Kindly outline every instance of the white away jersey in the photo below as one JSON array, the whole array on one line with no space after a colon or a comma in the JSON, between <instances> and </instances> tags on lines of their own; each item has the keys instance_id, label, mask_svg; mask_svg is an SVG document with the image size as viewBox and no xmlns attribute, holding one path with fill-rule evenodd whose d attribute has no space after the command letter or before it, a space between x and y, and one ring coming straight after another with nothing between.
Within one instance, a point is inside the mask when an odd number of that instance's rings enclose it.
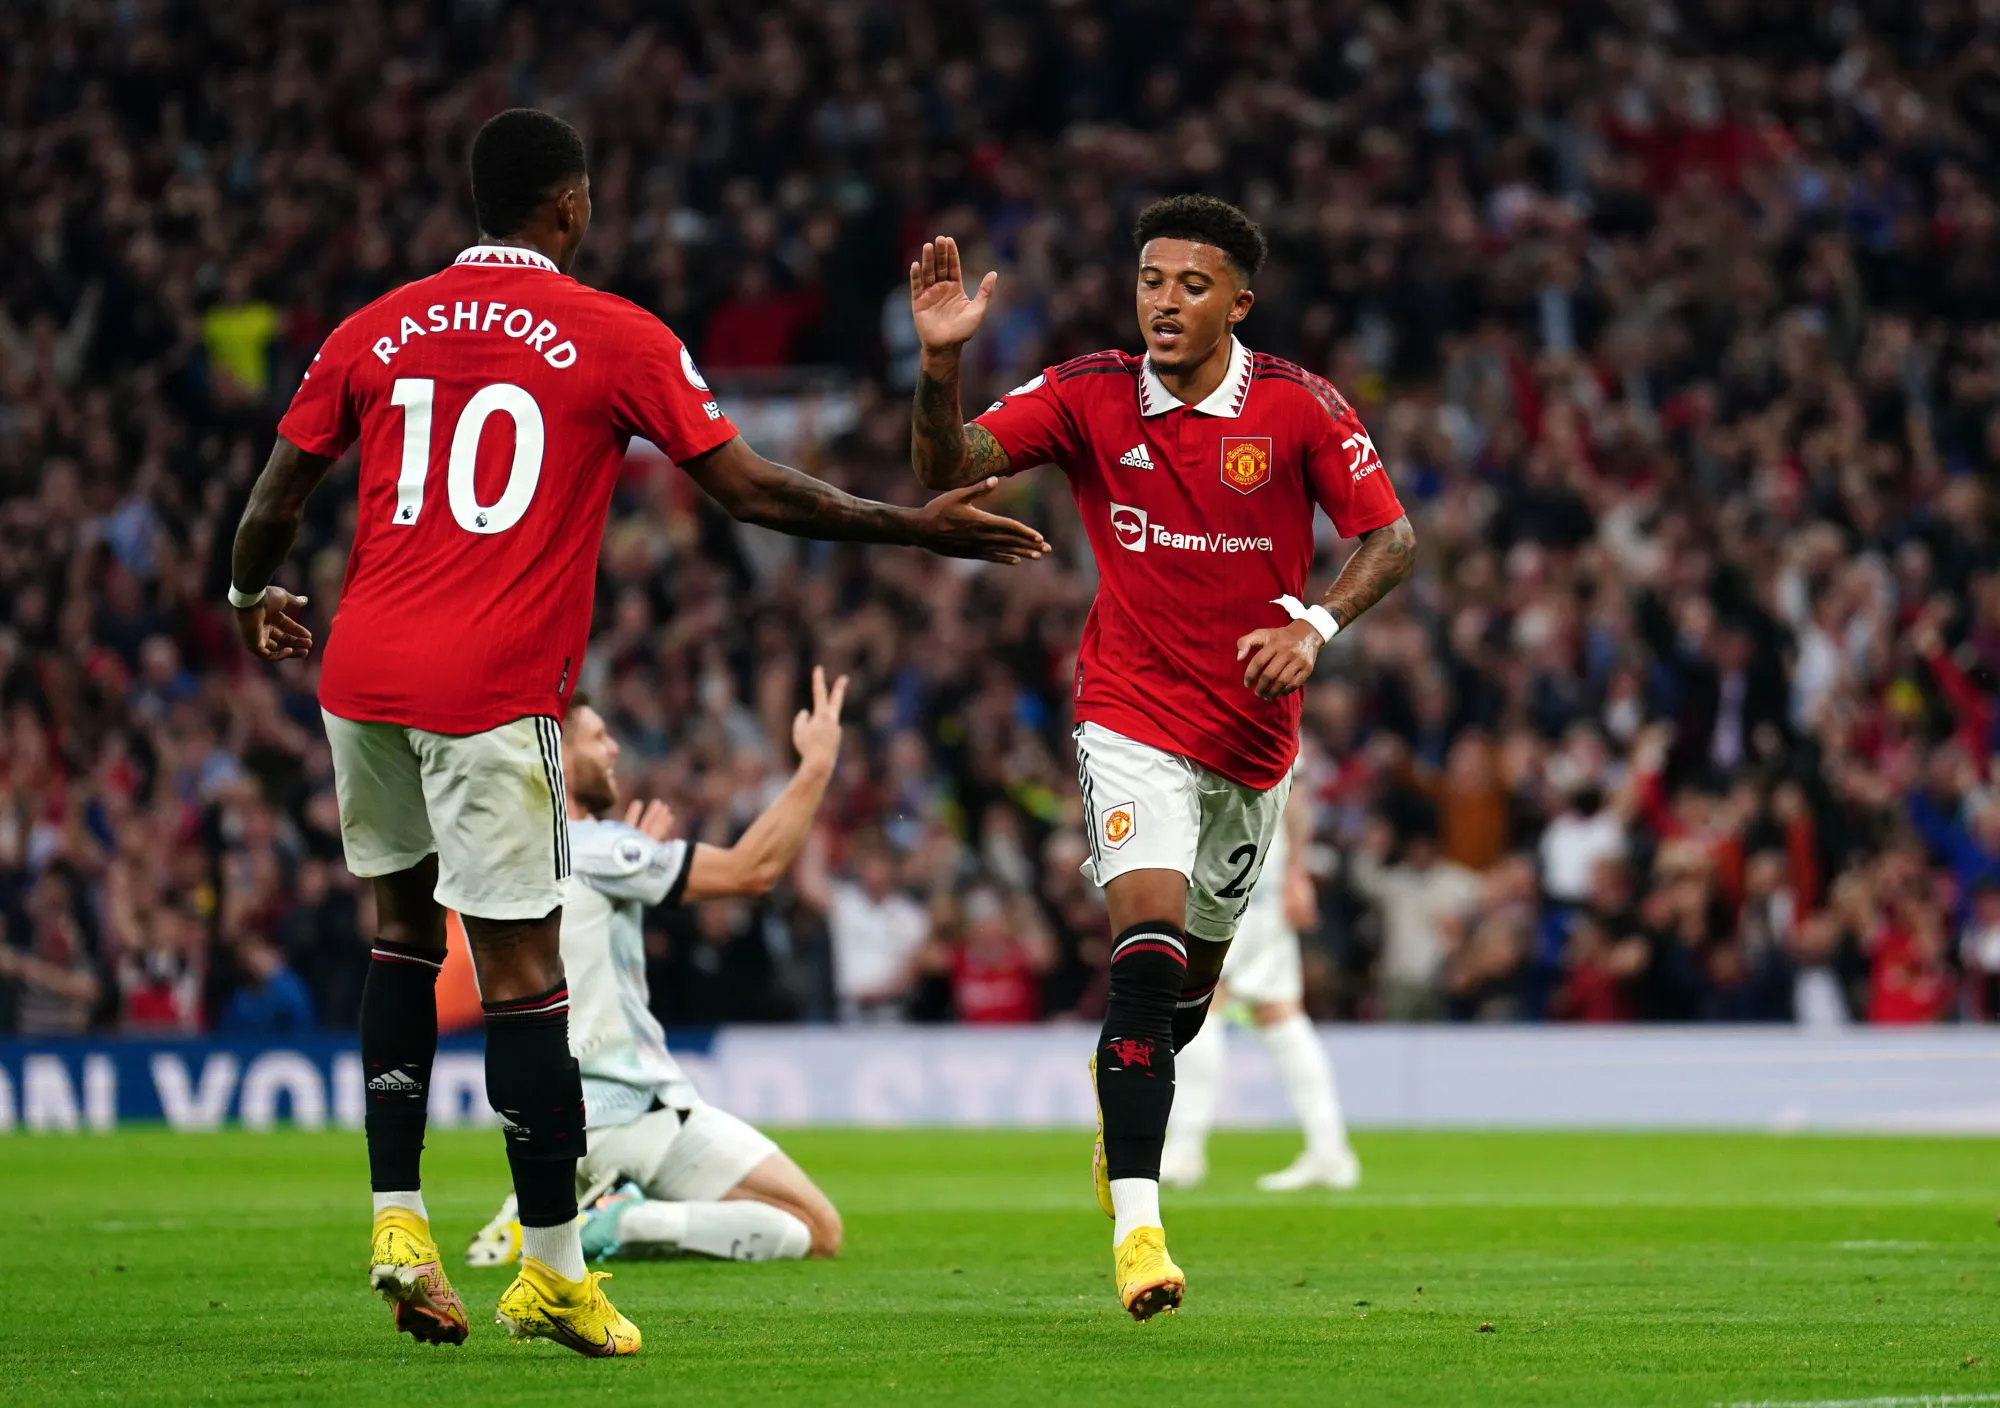
<instances>
[{"instance_id":1,"label":"white away jersey","mask_svg":"<svg viewBox=\"0 0 2000 1408\"><path fill-rule=\"evenodd\" d=\"M621 1125L646 1113L656 1101L686 1109L699 1098L666 1046L663 1028L650 1009L643 935L644 908L678 902L693 855L690 843L677 840L658 842L620 821L572 820L569 825L572 871L566 890L559 940L570 994L570 1046L582 1070L588 1127Z\"/></svg>"}]
</instances>

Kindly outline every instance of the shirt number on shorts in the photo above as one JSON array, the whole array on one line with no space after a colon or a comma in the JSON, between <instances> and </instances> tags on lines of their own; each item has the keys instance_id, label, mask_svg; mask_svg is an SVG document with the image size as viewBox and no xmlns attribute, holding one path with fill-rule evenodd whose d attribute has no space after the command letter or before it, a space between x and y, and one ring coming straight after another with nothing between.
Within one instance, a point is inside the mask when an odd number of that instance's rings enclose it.
<instances>
[{"instance_id":1,"label":"shirt number on shorts","mask_svg":"<svg viewBox=\"0 0 2000 1408\"><path fill-rule=\"evenodd\" d=\"M525 514L538 486L545 445L544 421L538 405L530 393L510 383L485 385L467 402L453 430L447 464L447 497L454 518L466 531L483 534L500 533L515 526ZM435 382L428 378L401 378L394 383L390 402L404 410L404 435L393 524L411 527L420 517L430 460ZM514 447L508 479L498 499L490 505L479 504L474 480L477 452L485 422L494 414L505 414L513 421Z\"/></svg>"},{"instance_id":2,"label":"shirt number on shorts","mask_svg":"<svg viewBox=\"0 0 2000 1408\"><path fill-rule=\"evenodd\" d=\"M1231 864L1240 864L1239 870L1224 888L1217 892L1217 898L1240 898L1246 895L1244 883L1257 858L1258 851L1255 845L1246 843L1235 848L1228 857Z\"/></svg>"}]
</instances>

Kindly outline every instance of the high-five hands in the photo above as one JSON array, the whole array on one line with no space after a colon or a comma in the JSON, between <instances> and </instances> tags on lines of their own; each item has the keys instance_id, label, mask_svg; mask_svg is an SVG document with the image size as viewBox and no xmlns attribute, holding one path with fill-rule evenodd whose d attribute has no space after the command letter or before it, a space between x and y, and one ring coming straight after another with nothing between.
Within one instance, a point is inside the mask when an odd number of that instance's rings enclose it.
<instances>
[{"instance_id":1,"label":"high-five hands","mask_svg":"<svg viewBox=\"0 0 2000 1408\"><path fill-rule=\"evenodd\" d=\"M976 508L974 502L992 493L1002 481L997 477L991 477L939 495L918 510L920 543L940 555L1010 564L1039 559L1049 548L1040 532L1015 520Z\"/></svg>"},{"instance_id":2,"label":"high-five hands","mask_svg":"<svg viewBox=\"0 0 2000 1408\"><path fill-rule=\"evenodd\" d=\"M912 263L909 270L912 316L922 346L925 350L940 351L961 346L976 333L987 311L998 273L988 271L971 297L965 291L957 242L943 235L923 246L919 259Z\"/></svg>"}]
</instances>

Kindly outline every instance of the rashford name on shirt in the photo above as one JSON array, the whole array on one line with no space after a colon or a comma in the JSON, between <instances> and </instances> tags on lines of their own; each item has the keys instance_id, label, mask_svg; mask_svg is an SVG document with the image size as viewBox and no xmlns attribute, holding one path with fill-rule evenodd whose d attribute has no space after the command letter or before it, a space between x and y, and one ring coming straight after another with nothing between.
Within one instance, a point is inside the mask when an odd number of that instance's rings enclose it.
<instances>
[{"instance_id":1,"label":"rashford name on shirt","mask_svg":"<svg viewBox=\"0 0 2000 1408\"><path fill-rule=\"evenodd\" d=\"M384 365L390 365L395 355L417 338L465 333L501 335L521 342L541 355L553 369L566 369L575 363L578 353L573 341L556 341L561 336L557 325L528 309L497 301L481 302L476 300L431 304L424 314L428 322L420 322L407 314L402 315L396 334L377 337L370 349Z\"/></svg>"}]
</instances>

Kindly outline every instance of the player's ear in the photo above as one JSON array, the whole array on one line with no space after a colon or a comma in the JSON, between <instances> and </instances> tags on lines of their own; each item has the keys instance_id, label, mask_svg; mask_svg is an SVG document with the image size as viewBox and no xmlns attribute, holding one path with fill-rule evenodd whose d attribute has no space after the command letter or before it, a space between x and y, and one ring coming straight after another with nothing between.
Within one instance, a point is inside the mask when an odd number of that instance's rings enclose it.
<instances>
[{"instance_id":1,"label":"player's ear","mask_svg":"<svg viewBox=\"0 0 2000 1408\"><path fill-rule=\"evenodd\" d=\"M1246 287L1238 291L1228 316L1228 321L1232 326L1241 322L1250 310L1255 300L1254 292Z\"/></svg>"}]
</instances>

